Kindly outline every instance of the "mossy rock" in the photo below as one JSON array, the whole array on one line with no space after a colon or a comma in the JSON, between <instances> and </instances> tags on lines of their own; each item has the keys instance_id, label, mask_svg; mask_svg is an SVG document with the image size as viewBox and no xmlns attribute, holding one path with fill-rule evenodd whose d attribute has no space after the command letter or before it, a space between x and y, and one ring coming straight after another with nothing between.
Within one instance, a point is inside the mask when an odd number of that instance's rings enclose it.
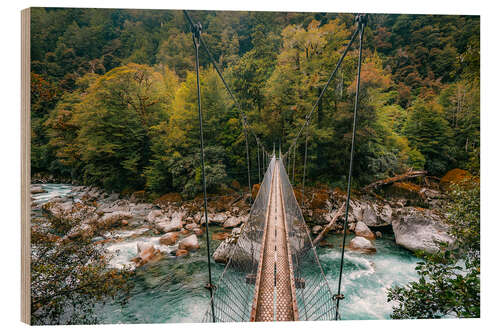
<instances>
[{"instance_id":1,"label":"mossy rock","mask_svg":"<svg viewBox=\"0 0 500 333\"><path fill-rule=\"evenodd\" d=\"M449 171L441 178L440 183L440 187L444 190L449 190L451 186L457 184L461 184L475 180L473 178L473 177L468 171L461 169L456 168Z\"/></svg>"},{"instance_id":2,"label":"mossy rock","mask_svg":"<svg viewBox=\"0 0 500 333\"><path fill-rule=\"evenodd\" d=\"M167 205L170 203L178 203L182 201L182 196L178 193L169 193L162 195L162 196L155 200L155 204L162 205Z\"/></svg>"}]
</instances>

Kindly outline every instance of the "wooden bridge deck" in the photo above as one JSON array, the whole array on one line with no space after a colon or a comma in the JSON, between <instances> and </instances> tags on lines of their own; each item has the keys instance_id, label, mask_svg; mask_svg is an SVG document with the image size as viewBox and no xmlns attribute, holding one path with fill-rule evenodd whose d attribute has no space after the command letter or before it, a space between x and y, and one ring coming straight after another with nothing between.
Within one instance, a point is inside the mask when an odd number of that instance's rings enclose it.
<instances>
[{"instance_id":1,"label":"wooden bridge deck","mask_svg":"<svg viewBox=\"0 0 500 333\"><path fill-rule=\"evenodd\" d=\"M255 290L250 321L293 321L298 319L298 314L295 287L292 262L290 254L287 232L286 217L284 210L281 181L280 177L278 164L276 164L273 173L271 189L267 212L266 222L264 230L262 244L263 244L256 279Z\"/></svg>"}]
</instances>

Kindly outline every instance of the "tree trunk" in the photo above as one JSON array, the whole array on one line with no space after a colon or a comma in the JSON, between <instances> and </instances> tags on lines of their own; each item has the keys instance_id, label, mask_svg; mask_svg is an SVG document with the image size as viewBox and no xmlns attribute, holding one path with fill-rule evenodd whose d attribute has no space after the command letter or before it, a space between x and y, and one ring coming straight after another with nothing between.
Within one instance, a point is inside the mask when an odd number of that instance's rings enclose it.
<instances>
[{"instance_id":1,"label":"tree trunk","mask_svg":"<svg viewBox=\"0 0 500 333\"><path fill-rule=\"evenodd\" d=\"M343 213L345 206L345 201L340 208L337 211L333 218L326 227L322 230L318 236L314 239L313 244L315 246L319 243L332 228L336 221Z\"/></svg>"},{"instance_id":2,"label":"tree trunk","mask_svg":"<svg viewBox=\"0 0 500 333\"><path fill-rule=\"evenodd\" d=\"M387 185L400 181L412 178L414 178L426 175L427 171L423 170L419 171L411 171L411 170L403 174L388 178L374 182L364 187L363 190L369 192L373 190L378 188L378 187Z\"/></svg>"}]
</instances>

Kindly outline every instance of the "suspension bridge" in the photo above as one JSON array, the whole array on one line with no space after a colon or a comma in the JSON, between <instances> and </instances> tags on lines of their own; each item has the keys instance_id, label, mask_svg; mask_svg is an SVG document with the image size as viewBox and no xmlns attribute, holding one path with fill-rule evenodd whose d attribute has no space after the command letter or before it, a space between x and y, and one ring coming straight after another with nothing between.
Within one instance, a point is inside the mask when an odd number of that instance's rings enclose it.
<instances>
[{"instance_id":1,"label":"suspension bridge","mask_svg":"<svg viewBox=\"0 0 500 333\"><path fill-rule=\"evenodd\" d=\"M275 321L318 320L339 320L339 302L344 298L341 292L341 286L346 234L346 226L349 207L359 91L360 84L363 35L366 22L366 15L362 14L356 16L357 26L329 78L286 153L282 154L280 144L279 153L268 153L261 141L249 125L245 114L226 81L213 56L202 37L202 27L200 23L194 23L188 12L184 11L185 16L192 30L196 64L201 161L204 196L204 215L206 230L208 274L207 288L210 293L210 302L203 319L206 322ZM336 293L331 289L324 273L287 172L288 168L292 173L292 179L295 179L296 148L301 137L305 136L304 165L302 179L302 196L303 198L307 162L308 128L312 114L316 109L332 79L336 74L346 55L359 34L359 46L356 89L353 118L353 127L344 224L344 231L338 283ZM259 190L251 207L248 220L243 224L239 235L232 245L228 261L216 284L212 280L205 172L205 161L203 135L203 117L201 101L199 67L199 47L203 47L239 112L245 137L248 180L248 188L251 189L249 146L249 135L256 141L258 170L267 168L263 174Z\"/></svg>"}]
</instances>

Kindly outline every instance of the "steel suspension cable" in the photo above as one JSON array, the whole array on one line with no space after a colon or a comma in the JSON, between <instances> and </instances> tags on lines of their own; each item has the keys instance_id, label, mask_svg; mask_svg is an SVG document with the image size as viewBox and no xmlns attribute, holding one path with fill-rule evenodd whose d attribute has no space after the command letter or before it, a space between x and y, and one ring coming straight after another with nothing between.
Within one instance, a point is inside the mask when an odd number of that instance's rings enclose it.
<instances>
[{"instance_id":1,"label":"steel suspension cable","mask_svg":"<svg viewBox=\"0 0 500 333\"><path fill-rule=\"evenodd\" d=\"M294 146L293 150L293 154L292 171L292 187L295 183L295 168L296 152L296 146Z\"/></svg>"},{"instance_id":2,"label":"steel suspension cable","mask_svg":"<svg viewBox=\"0 0 500 333\"><path fill-rule=\"evenodd\" d=\"M262 150L262 176L264 179L265 168L267 164L265 162L265 152L266 151Z\"/></svg>"},{"instance_id":3,"label":"steel suspension cable","mask_svg":"<svg viewBox=\"0 0 500 333\"><path fill-rule=\"evenodd\" d=\"M345 245L347 230L347 226L349 207L351 188L352 171L353 167L354 153L357 118L357 113L359 98L360 83L361 77L362 54L364 30L366 22L366 15L357 15L358 26L360 33L359 47L356 89L354 108L352 136L351 144L350 159L348 179L346 204L345 211L343 237L341 257L337 295L335 296L336 300L336 308L335 319L338 320L339 314L339 306L340 300L344 298L341 292L341 285L344 261Z\"/></svg>"},{"instance_id":4,"label":"steel suspension cable","mask_svg":"<svg viewBox=\"0 0 500 333\"><path fill-rule=\"evenodd\" d=\"M305 143L304 162L303 172L302 187L302 208L304 208L305 189L306 169L307 163L308 143L308 137L309 131L307 126L306 130L305 139Z\"/></svg>"},{"instance_id":5,"label":"steel suspension cable","mask_svg":"<svg viewBox=\"0 0 500 333\"><path fill-rule=\"evenodd\" d=\"M252 190L251 185L250 166L249 150L248 141L248 135L247 130L248 129L244 128L245 137L246 149L247 168L248 174L248 182L250 197L250 202L252 202Z\"/></svg>"},{"instance_id":6,"label":"steel suspension cable","mask_svg":"<svg viewBox=\"0 0 500 333\"><path fill-rule=\"evenodd\" d=\"M359 32L359 25L352 35L345 49L332 72L329 77L321 92L309 113L307 114L306 118L306 122L302 125L291 146L290 146L285 154L285 157L289 153L291 148L297 144L298 137L300 136L307 122L307 125L311 116L318 106L326 91L326 90L334 76L335 76L343 61L348 52L356 37Z\"/></svg>"},{"instance_id":7,"label":"steel suspension cable","mask_svg":"<svg viewBox=\"0 0 500 333\"><path fill-rule=\"evenodd\" d=\"M193 26L193 41L195 50L197 85L198 111L199 124L200 142L200 155L202 170L204 205L205 228L206 232L207 254L208 276L208 284L206 286L210 293L212 316L213 323L215 322L215 318L213 298L213 288L211 272L210 247L209 230L208 218L207 201L206 178L205 172L204 151L203 126L203 121L201 103L200 74L199 76L199 40L201 25Z\"/></svg>"},{"instance_id":8,"label":"steel suspension cable","mask_svg":"<svg viewBox=\"0 0 500 333\"><path fill-rule=\"evenodd\" d=\"M240 115L243 123L243 126L248 128L248 129L257 142L257 144L261 146L261 148L265 150L265 148L258 137L249 125L248 125L246 113L243 110L240 103L235 97L232 91L226 81L214 57L200 34L199 39L201 44L208 55L211 63L214 67L225 87L232 100L233 100L239 110ZM182 10L191 27L195 27L193 21L189 14L186 10Z\"/></svg>"},{"instance_id":9,"label":"steel suspension cable","mask_svg":"<svg viewBox=\"0 0 500 333\"><path fill-rule=\"evenodd\" d=\"M261 181L261 175L260 170L261 172L260 166L261 168L260 162L260 158L259 147L257 144L257 158L258 174L258 182L260 185Z\"/></svg>"}]
</instances>

